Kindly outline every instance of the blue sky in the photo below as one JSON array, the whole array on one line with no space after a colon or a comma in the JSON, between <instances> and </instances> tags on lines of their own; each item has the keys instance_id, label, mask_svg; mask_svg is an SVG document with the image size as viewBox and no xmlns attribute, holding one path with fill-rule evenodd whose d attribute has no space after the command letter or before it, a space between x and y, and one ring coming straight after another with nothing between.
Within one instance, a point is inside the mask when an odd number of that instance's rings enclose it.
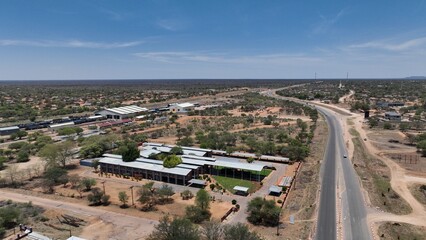
<instances>
[{"instance_id":1,"label":"blue sky","mask_svg":"<svg viewBox=\"0 0 426 240\"><path fill-rule=\"evenodd\" d=\"M1 0L0 5L0 80L64 79L119 79L126 78L139 79L184 78L313 78L316 71L318 78L345 78L347 71L352 78L376 77L381 78L426 75L426 0L399 1L395 0L284 1L280 1L180 0L171 1L161 0L150 1L134 0L101 1L79 0L68 1L62 0Z\"/></svg>"}]
</instances>

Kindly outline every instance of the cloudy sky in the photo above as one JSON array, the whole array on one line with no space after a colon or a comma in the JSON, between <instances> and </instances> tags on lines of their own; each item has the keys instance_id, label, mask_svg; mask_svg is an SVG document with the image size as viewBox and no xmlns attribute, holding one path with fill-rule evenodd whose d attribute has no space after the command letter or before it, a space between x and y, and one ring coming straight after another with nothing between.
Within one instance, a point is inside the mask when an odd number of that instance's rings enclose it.
<instances>
[{"instance_id":1,"label":"cloudy sky","mask_svg":"<svg viewBox=\"0 0 426 240\"><path fill-rule=\"evenodd\" d=\"M0 80L65 79L129 79L200 78L313 78L316 71L318 78L345 78L348 71L351 78L382 78L426 75L426 1L420 0L401 1L393 0L339 0L334 1L300 0L296 1L272 0L234 0L177 0L173 1L161 0L105 0L101 1L81 0L66 1L62 0L1 0L0 5Z\"/></svg>"}]
</instances>

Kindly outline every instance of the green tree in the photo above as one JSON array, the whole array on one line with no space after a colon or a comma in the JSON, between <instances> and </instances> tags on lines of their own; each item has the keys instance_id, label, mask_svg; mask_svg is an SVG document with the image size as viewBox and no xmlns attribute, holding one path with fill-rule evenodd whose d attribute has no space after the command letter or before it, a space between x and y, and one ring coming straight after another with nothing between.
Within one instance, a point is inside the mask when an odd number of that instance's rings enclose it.
<instances>
[{"instance_id":1,"label":"green tree","mask_svg":"<svg viewBox=\"0 0 426 240\"><path fill-rule=\"evenodd\" d=\"M127 204L129 197L125 191L122 191L118 193L118 197L120 202L122 203L122 207L127 207Z\"/></svg>"},{"instance_id":2,"label":"green tree","mask_svg":"<svg viewBox=\"0 0 426 240\"><path fill-rule=\"evenodd\" d=\"M204 210L208 210L210 205L210 196L206 190L202 189L200 189L197 193L196 195L195 204L197 206L201 209Z\"/></svg>"},{"instance_id":3,"label":"green tree","mask_svg":"<svg viewBox=\"0 0 426 240\"><path fill-rule=\"evenodd\" d=\"M20 162L25 162L29 161L29 154L28 152L24 150L20 150L17 155L17 161Z\"/></svg>"},{"instance_id":4,"label":"green tree","mask_svg":"<svg viewBox=\"0 0 426 240\"><path fill-rule=\"evenodd\" d=\"M201 223L204 221L209 219L211 215L211 214L208 210L204 210L200 208L201 207L194 205L190 205L192 206L187 206L186 209L185 217L194 223Z\"/></svg>"},{"instance_id":5,"label":"green tree","mask_svg":"<svg viewBox=\"0 0 426 240\"><path fill-rule=\"evenodd\" d=\"M251 223L255 225L274 226L278 224L279 220L279 216L281 209L275 205L275 201L271 200L266 200L260 197L256 197L249 202L247 210L249 213L247 220Z\"/></svg>"},{"instance_id":6,"label":"green tree","mask_svg":"<svg viewBox=\"0 0 426 240\"><path fill-rule=\"evenodd\" d=\"M178 146L174 146L170 151L170 154L177 155L183 155L183 151L182 147Z\"/></svg>"},{"instance_id":7,"label":"green tree","mask_svg":"<svg viewBox=\"0 0 426 240\"><path fill-rule=\"evenodd\" d=\"M140 152L139 151L136 143L132 141L125 141L124 145L121 151L122 157L124 162L130 162L135 160L140 156Z\"/></svg>"},{"instance_id":8,"label":"green tree","mask_svg":"<svg viewBox=\"0 0 426 240\"><path fill-rule=\"evenodd\" d=\"M102 190L101 192L100 188L93 188L92 190L91 188L91 192L87 197L87 198L90 203L90 205L95 205L95 206L103 204L106 205L109 203L109 195L106 195Z\"/></svg>"},{"instance_id":9,"label":"green tree","mask_svg":"<svg viewBox=\"0 0 426 240\"><path fill-rule=\"evenodd\" d=\"M169 200L169 198L175 194L172 187L166 184L163 184L157 191L158 194L161 200L164 201L163 199Z\"/></svg>"},{"instance_id":10,"label":"green tree","mask_svg":"<svg viewBox=\"0 0 426 240\"><path fill-rule=\"evenodd\" d=\"M426 157L426 140L423 140L417 143L417 148L422 152L422 156L425 157Z\"/></svg>"},{"instance_id":11,"label":"green tree","mask_svg":"<svg viewBox=\"0 0 426 240\"><path fill-rule=\"evenodd\" d=\"M224 236L223 240L262 240L262 238L255 232L251 232L245 224L241 223L237 223L235 224L229 225L225 225L223 232L223 236Z\"/></svg>"},{"instance_id":12,"label":"green tree","mask_svg":"<svg viewBox=\"0 0 426 240\"><path fill-rule=\"evenodd\" d=\"M66 142L55 144L48 144L43 147L39 152L39 156L44 159L46 163L46 167L55 166L60 166L65 167L69 162L72 158L74 145L72 141L66 141Z\"/></svg>"},{"instance_id":13,"label":"green tree","mask_svg":"<svg viewBox=\"0 0 426 240\"><path fill-rule=\"evenodd\" d=\"M173 168L182 163L182 161L180 157L175 155L169 155L164 159L163 164L163 166L167 168Z\"/></svg>"},{"instance_id":14,"label":"green tree","mask_svg":"<svg viewBox=\"0 0 426 240\"><path fill-rule=\"evenodd\" d=\"M82 186L84 186L86 190L86 191L90 191L92 188L92 187L96 185L96 180L92 178L83 178L81 181Z\"/></svg>"},{"instance_id":15,"label":"green tree","mask_svg":"<svg viewBox=\"0 0 426 240\"><path fill-rule=\"evenodd\" d=\"M197 226L193 225L188 219L180 218L174 218L172 221L168 216L164 216L160 221L158 225L155 226L155 230L148 236L147 240L200 240L200 233Z\"/></svg>"},{"instance_id":16,"label":"green tree","mask_svg":"<svg viewBox=\"0 0 426 240\"><path fill-rule=\"evenodd\" d=\"M212 221L208 221L204 226L203 231L203 235L204 235L206 240L222 240L223 238L223 228L220 222Z\"/></svg>"}]
</instances>

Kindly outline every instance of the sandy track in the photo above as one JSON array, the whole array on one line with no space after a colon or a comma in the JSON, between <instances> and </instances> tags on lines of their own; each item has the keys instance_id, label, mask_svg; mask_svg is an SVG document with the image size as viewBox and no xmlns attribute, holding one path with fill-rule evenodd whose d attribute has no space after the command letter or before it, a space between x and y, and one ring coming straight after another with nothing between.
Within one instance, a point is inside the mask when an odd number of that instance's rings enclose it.
<instances>
[{"instance_id":1,"label":"sandy track","mask_svg":"<svg viewBox=\"0 0 426 240\"><path fill-rule=\"evenodd\" d=\"M12 192L1 189L0 192L0 199L4 200L11 199L18 202L26 202L30 201L35 205L37 205L47 209L57 209L75 213L79 215L90 217L95 217L100 220L94 224L87 226L83 231L81 237L94 240L95 239L110 239L114 240L129 239L143 239L154 229L154 225L159 222L153 220L107 211L97 207L91 207L63 201L49 199Z\"/></svg>"}]
</instances>

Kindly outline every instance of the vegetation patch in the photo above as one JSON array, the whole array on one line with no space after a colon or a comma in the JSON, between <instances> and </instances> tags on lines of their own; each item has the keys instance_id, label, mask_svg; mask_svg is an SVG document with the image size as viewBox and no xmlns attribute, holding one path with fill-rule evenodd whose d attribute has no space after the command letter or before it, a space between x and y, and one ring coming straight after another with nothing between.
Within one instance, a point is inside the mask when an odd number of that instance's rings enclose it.
<instances>
[{"instance_id":1,"label":"vegetation patch","mask_svg":"<svg viewBox=\"0 0 426 240\"><path fill-rule=\"evenodd\" d=\"M218 176L212 176L216 181L218 183L230 192L234 193L234 192L233 188L236 186L240 186L249 188L249 193L254 193L260 185L248 180L231 178L230 177Z\"/></svg>"},{"instance_id":2,"label":"vegetation patch","mask_svg":"<svg viewBox=\"0 0 426 240\"><path fill-rule=\"evenodd\" d=\"M426 227L417 226L409 224L403 223L393 223L387 222L385 223L380 225L378 231L381 240L393 240L397 239L404 240L415 240L426 239Z\"/></svg>"},{"instance_id":3,"label":"vegetation patch","mask_svg":"<svg viewBox=\"0 0 426 240\"><path fill-rule=\"evenodd\" d=\"M408 203L397 194L392 188L390 184L390 170L383 162L367 153L364 148L363 143L359 137L353 138L352 139L355 149L353 162L358 175L361 177L363 186L367 191L372 204L379 207L384 210L392 213L402 215L410 213L412 210Z\"/></svg>"},{"instance_id":4,"label":"vegetation patch","mask_svg":"<svg viewBox=\"0 0 426 240\"><path fill-rule=\"evenodd\" d=\"M426 185L422 184L414 184L410 186L409 187L409 188L412 194L419 202L425 206L426 206Z\"/></svg>"}]
</instances>

